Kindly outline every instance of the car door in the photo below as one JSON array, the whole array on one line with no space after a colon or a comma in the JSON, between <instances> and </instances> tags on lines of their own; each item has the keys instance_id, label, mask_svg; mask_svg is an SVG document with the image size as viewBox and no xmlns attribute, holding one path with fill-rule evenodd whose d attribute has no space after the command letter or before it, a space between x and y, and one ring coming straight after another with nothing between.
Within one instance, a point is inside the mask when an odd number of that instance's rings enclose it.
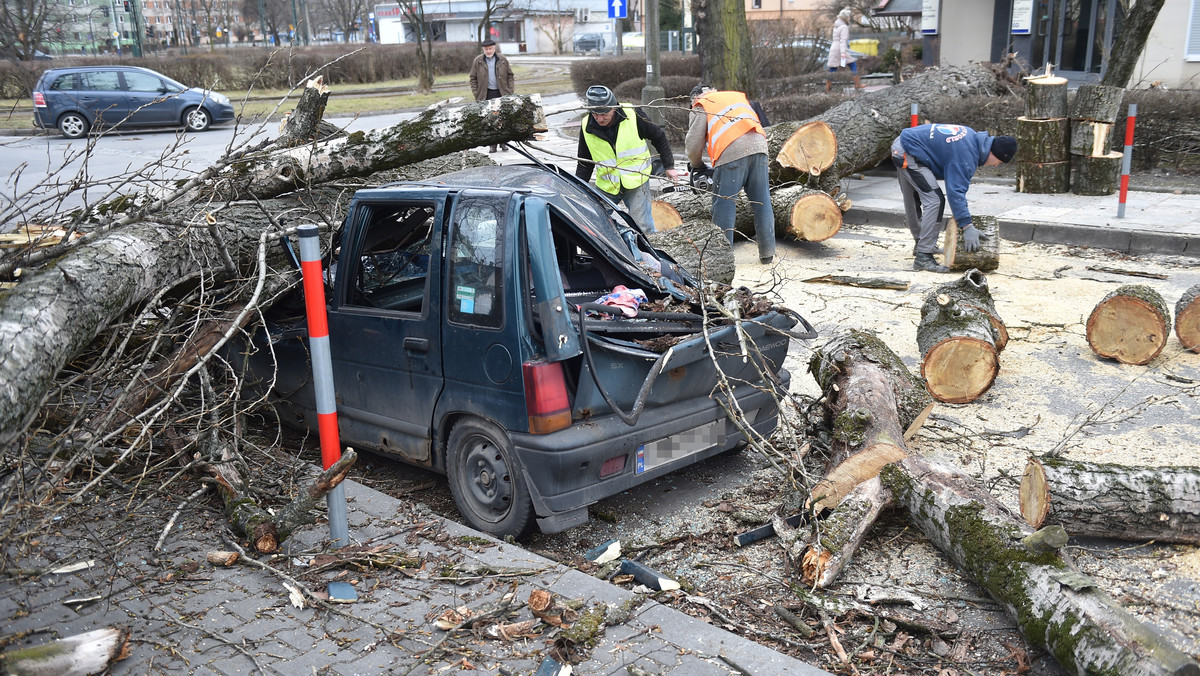
<instances>
[{"instance_id":1,"label":"car door","mask_svg":"<svg viewBox=\"0 0 1200 676\"><path fill-rule=\"evenodd\" d=\"M79 104L92 113L98 121L107 126L115 125L123 121L130 112L128 99L122 86L118 70L95 70L79 72L80 83Z\"/></svg>"},{"instance_id":2,"label":"car door","mask_svg":"<svg viewBox=\"0 0 1200 676\"><path fill-rule=\"evenodd\" d=\"M417 464L431 463L431 427L434 408L442 391L441 305L437 302L441 278L443 200L439 198L418 198L359 202L352 214L351 241L345 242L338 266L348 266L338 280L338 305L329 312L329 332L340 427L344 442L394 454Z\"/></svg>"},{"instance_id":3,"label":"car door","mask_svg":"<svg viewBox=\"0 0 1200 676\"><path fill-rule=\"evenodd\" d=\"M139 71L122 71L130 114L128 123L137 125L156 126L179 124L182 116L178 97L172 94L162 79L153 74Z\"/></svg>"}]
</instances>

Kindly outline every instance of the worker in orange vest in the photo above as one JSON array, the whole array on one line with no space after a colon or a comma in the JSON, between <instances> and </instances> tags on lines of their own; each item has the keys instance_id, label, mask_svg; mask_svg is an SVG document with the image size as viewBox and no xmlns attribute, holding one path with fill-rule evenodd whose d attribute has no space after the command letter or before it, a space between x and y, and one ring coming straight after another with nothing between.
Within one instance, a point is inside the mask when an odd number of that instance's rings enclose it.
<instances>
[{"instance_id":1,"label":"worker in orange vest","mask_svg":"<svg viewBox=\"0 0 1200 676\"><path fill-rule=\"evenodd\" d=\"M736 91L721 91L699 84L692 92L692 114L685 140L685 150L693 171L704 171L703 155L707 153L712 164L715 189L713 200L712 219L733 243L736 196L744 190L752 206L754 226L760 262L769 265L775 256L775 228L768 181L767 140L759 117L744 94Z\"/></svg>"}]
</instances>

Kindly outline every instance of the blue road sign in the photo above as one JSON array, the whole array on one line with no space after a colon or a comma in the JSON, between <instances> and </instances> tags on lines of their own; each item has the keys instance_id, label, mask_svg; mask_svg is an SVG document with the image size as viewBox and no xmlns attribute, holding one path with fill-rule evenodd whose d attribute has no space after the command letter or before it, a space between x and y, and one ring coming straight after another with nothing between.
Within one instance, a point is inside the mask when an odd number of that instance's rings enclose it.
<instances>
[{"instance_id":1,"label":"blue road sign","mask_svg":"<svg viewBox=\"0 0 1200 676\"><path fill-rule=\"evenodd\" d=\"M608 8L608 18L618 19L619 18L626 18L627 14L627 6L625 0L610 0Z\"/></svg>"}]
</instances>

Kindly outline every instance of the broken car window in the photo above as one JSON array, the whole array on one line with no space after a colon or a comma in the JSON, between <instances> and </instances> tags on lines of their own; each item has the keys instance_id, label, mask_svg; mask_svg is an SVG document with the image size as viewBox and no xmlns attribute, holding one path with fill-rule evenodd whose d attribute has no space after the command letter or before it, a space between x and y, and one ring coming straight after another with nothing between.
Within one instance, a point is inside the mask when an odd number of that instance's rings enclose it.
<instances>
[{"instance_id":1,"label":"broken car window","mask_svg":"<svg viewBox=\"0 0 1200 676\"><path fill-rule=\"evenodd\" d=\"M392 310L420 313L424 311L431 246L431 237L435 208L427 203L372 206L362 247L360 271L349 304Z\"/></svg>"}]
</instances>

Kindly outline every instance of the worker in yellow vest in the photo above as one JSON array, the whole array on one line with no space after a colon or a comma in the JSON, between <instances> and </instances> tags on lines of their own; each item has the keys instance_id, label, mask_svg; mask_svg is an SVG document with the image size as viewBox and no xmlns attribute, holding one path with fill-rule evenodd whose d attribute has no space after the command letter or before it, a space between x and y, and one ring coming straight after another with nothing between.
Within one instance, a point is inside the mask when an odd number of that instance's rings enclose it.
<instances>
[{"instance_id":1,"label":"worker in yellow vest","mask_svg":"<svg viewBox=\"0 0 1200 676\"><path fill-rule=\"evenodd\" d=\"M711 161L715 191L713 198L712 221L723 229L732 244L734 235L735 199L743 189L752 206L754 226L760 262L769 265L775 256L775 228L768 181L767 140L759 117L744 94L736 91L718 91L703 84L692 89L692 113L685 139L685 149L692 171L704 170L703 154L707 153Z\"/></svg>"},{"instance_id":2,"label":"worker in yellow vest","mask_svg":"<svg viewBox=\"0 0 1200 676\"><path fill-rule=\"evenodd\" d=\"M651 209L651 198L648 181L652 173L652 160L647 141L659 152L666 176L675 179L684 174L674 168L674 160L668 139L662 129L648 120L643 113L630 106L622 106L608 87L597 85L587 88L585 99L589 112L581 122L581 132L577 150L576 176L585 182L591 180L594 169L596 176L596 187L611 196L614 202L623 202L634 221L646 232L655 232Z\"/></svg>"}]
</instances>

